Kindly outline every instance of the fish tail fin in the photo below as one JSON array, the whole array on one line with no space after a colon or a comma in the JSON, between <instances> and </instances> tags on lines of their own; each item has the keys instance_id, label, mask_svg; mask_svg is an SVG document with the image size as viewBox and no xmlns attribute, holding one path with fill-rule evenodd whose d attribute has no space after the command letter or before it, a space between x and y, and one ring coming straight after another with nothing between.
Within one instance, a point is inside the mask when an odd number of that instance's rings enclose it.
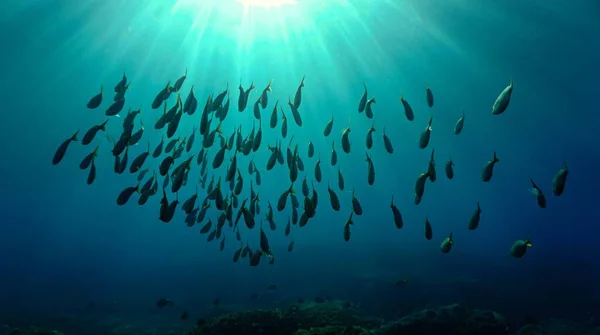
<instances>
[{"instance_id":1,"label":"fish tail fin","mask_svg":"<svg viewBox=\"0 0 600 335\"><path fill-rule=\"evenodd\" d=\"M79 129L71 136L70 140L73 141L78 141L78 135L80 131Z\"/></svg>"},{"instance_id":2,"label":"fish tail fin","mask_svg":"<svg viewBox=\"0 0 600 335\"><path fill-rule=\"evenodd\" d=\"M498 157L497 156L496 152L494 152L493 158L493 162L495 163L500 161Z\"/></svg>"}]
</instances>

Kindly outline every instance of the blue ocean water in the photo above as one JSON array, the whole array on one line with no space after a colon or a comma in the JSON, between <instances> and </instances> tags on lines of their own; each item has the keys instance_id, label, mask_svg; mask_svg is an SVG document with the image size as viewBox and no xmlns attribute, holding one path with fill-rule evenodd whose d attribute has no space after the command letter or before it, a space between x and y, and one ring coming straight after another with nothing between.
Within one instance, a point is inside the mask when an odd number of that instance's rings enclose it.
<instances>
[{"instance_id":1,"label":"blue ocean water","mask_svg":"<svg viewBox=\"0 0 600 335\"><path fill-rule=\"evenodd\" d=\"M216 313L212 301L218 297L224 310L267 307L300 297L328 296L362 302L363 307L392 319L394 309L406 312L433 305L456 302L496 310L517 321L526 316L567 318L584 322L600 313L597 198L599 161L597 97L600 92L600 6L593 1L410 1L309 0L268 8L229 1L44 1L8 1L0 4L0 43L4 46L0 66L4 116L0 131L4 158L1 167L3 228L0 234L0 293L3 324L57 324L60 320L85 319L88 325L112 322L179 331L191 327L197 317ZM292 227L295 251L287 253L289 238L282 233L291 211L274 212L278 230L266 230L277 262L254 267L231 261L240 244L229 228L224 229L226 250L199 234L199 226L186 227L181 209L169 225L158 220L160 193L142 207L133 202L120 207L114 202L122 189L137 183L135 175L113 173L112 144L99 134L92 145L72 144L60 165L52 166L50 161L59 144L79 129L80 139L89 127L103 122L115 85L125 72L131 83L124 110L140 108L145 134L138 145L130 149L130 159L159 143L162 134L152 128L163 109L150 110L151 101L167 81L177 79L188 71L181 93L184 100L193 84L199 110L192 116L184 115L176 136L187 137L199 123L205 98L229 86L232 106L222 128L226 137L240 124L245 136L256 124L251 107L269 80L273 80L268 107L262 113L263 145L254 155L238 157L247 195L251 178L246 167L252 156L262 174L262 184L254 187L261 197L261 217L290 184L285 164L266 172L267 144L273 147L282 136L267 123L276 99L288 115L289 136L280 143L285 150L292 136L304 161L309 182L319 154L325 180L315 184L321 200L315 217L304 228ZM427 184L422 204L414 205L414 182L425 170L434 147L439 180ZM301 127L296 126L286 103L304 75ZM79 169L79 161L98 144L97 182L86 186L87 172ZM512 79L515 87L509 107L503 115L491 115L493 101ZM350 213L353 187L365 213L354 217L351 240L345 243L342 230ZM563 196L552 196L551 181L566 160L570 172ZM373 121L356 111L364 83L375 100ZM529 238L533 245L522 259L511 258L508 250L515 240ZM248 108L241 114L236 107L239 80L245 88L254 83ZM500 159L490 183L481 182L481 169L496 151ZM532 177L549 198L546 210L538 207L529 189ZM181 203L194 193L199 171L194 162L187 186L177 195ZM431 144L423 151L416 144L431 115L433 119ZM478 201L482 209L480 228L471 232L466 225ZM390 206L392 195L406 222L402 230L395 228ZM86 109L86 102L99 91L104 84L104 102L97 110ZM352 151L346 155L340 148L341 131L349 125ZM372 156L376 171L375 185L367 185L366 153ZM338 213L329 207L328 184L339 194L342 208ZM399 100L402 95L415 109L415 121L407 121ZM177 308L158 311L153 303L163 296L175 301ZM450 254L440 253L439 244L452 231L455 244ZM122 118L111 117L106 133L119 138ZM244 237L254 249L258 248L259 229L244 230ZM455 178L449 181L443 174L444 163L451 158L455 164ZM464 110L464 132L456 137L451 131ZM374 123L374 149L365 149L366 133ZM392 155L383 150L383 128L395 147ZM427 216L433 228L433 241L424 239L424 221ZM333 140L340 158L337 166L328 164ZM409 289L399 290L392 285L401 278L410 277ZM425 87L434 91L434 108L426 106ZM337 190L338 166L345 177L346 190ZM333 133L325 139L322 128L333 117ZM308 142L314 142L317 156L306 158ZM178 318L183 308L195 316L184 322ZM161 160L152 159L144 166L154 171ZM218 212L212 207L207 216L216 223ZM192 155L202 148L198 133ZM275 292L266 290L271 283L279 286ZM176 99L173 93L167 102L170 108ZM294 187L300 192L301 173ZM214 174L223 175L225 164Z\"/></svg>"}]
</instances>

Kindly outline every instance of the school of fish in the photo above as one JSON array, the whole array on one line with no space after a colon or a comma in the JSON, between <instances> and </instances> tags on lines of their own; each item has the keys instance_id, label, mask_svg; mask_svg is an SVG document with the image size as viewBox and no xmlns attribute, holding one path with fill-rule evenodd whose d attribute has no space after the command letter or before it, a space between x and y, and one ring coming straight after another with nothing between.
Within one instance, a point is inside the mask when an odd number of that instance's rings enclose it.
<instances>
[{"instance_id":1,"label":"school of fish","mask_svg":"<svg viewBox=\"0 0 600 335\"><path fill-rule=\"evenodd\" d=\"M115 174L137 173L137 184L128 186L120 192L116 201L119 206L127 204L134 194L138 194L137 204L145 205L150 197L158 194L161 198L157 218L166 223L170 223L179 207L184 213L187 226L199 225L201 234L207 234L207 241L220 240L220 251L225 249L225 236L223 230L227 224L241 244L233 255L234 263L248 257L250 266L257 266L263 257L272 265L275 260L265 228L264 220L272 231L277 229L271 200L267 199L267 210L264 219L259 220L260 235L257 248L250 247L250 241L244 241L240 223L242 219L247 230L255 229L257 218L261 211L261 197L254 185L261 186L261 168L268 172L278 164L288 168L290 184L276 200L276 210L281 212L289 208L290 214L284 230L285 237L291 235L292 226L304 227L316 216L320 198L313 183L323 183L320 154L314 165L310 184L307 178L310 174L305 168L304 159L315 158L315 145L309 141L305 157L300 154L299 145L293 143L292 135L286 149L281 141L288 136L288 120L285 110L278 99L269 109L272 80L267 84L252 104L252 113L258 122L244 135L240 124L227 135L220 126L230 112L229 85L223 90L209 95L200 112L193 84L183 101L181 89L187 77L187 70L172 86L170 81L158 91L151 104L153 110L162 109L154 125L154 129L162 132L161 141L152 149L149 142L146 150L130 160L129 148L139 143L144 135L143 122L140 130L134 131L136 118L142 111L129 109L122 119L122 132L117 140L105 135L111 142ZM81 144L86 146L94 142L99 132L106 132L106 125L123 111L130 83L124 73L122 78L114 87L114 97L104 113L108 118L103 123L90 127L83 136ZM262 110L270 111L268 126L273 129L280 127L281 137L273 146L265 145L270 152L267 162L256 162L253 155L246 168L254 180L245 180L238 159L240 155L247 156L263 147ZM435 182L437 178L434 148L432 150L427 170L417 177L414 190L414 204L419 205L424 195L427 182ZM340 138L332 138L330 165L338 164L337 142L345 154L349 154L358 144L351 144L349 124L342 132ZM293 99L288 97L287 105L297 128L303 128L301 105L305 77L300 80ZM343 226L342 234L345 241L350 241L354 215L360 216L363 212L362 206L353 188L348 217ZM195 163L200 166L200 177L197 183L189 183L195 187L195 193L180 205L177 192L188 184L188 174ZM492 106L492 115L501 115L508 109L513 91L513 80L498 95ZM80 169L88 169L87 185L97 180L95 160L98 156L99 144L80 163ZM366 84L363 82L364 91L358 102L357 112L373 120L375 97L369 98ZM552 179L552 193L556 196L563 195L569 171L566 162ZM197 112L201 113L199 123L188 136L175 136L182 118L190 118ZM246 112L255 83L244 89L240 81L237 112ZM523 257L532 245L529 238L516 240L510 248L510 255L517 258ZM53 158L54 166L62 160L70 144L79 141L79 129L60 145ZM484 164L481 176L481 182L491 182L496 164L501 161L494 151L491 159ZM433 117L418 138L418 148L428 149L431 137ZM390 219L399 230L404 226L401 210L396 206L392 194ZM531 178L531 190L539 207L545 208L548 203L542 190ZM342 211L338 192L328 183L327 188L330 206L335 211ZM465 229L474 230L479 226L482 210L478 202ZM409 102L402 95L398 109L403 111L407 121L413 121L415 114ZM98 109L105 100L102 84L99 92L86 103L89 109ZM368 185L374 185L376 176L373 160L367 151L366 157ZM454 244L451 232L439 245L441 253L449 253ZM461 135L466 117L464 111L453 128L454 135ZM390 155L394 152L393 144L383 128L382 138L385 149ZM450 160L444 164L445 178L454 179L454 162ZM372 149L375 129L373 125L366 133L366 149ZM424 224L424 235L427 240L433 240L433 229L427 217ZM425 87L425 99L429 108L434 107L434 96L431 88ZM322 136L331 137L334 121L333 116L324 126ZM158 168L152 172L144 167L149 158L159 160ZM337 187L342 192L345 187L344 176L338 168ZM217 223L212 222L207 212L213 205L217 212ZM291 239L287 249L293 251L295 240ZM295 192L295 183L300 183L301 194ZM168 102L171 95L177 95L171 107ZM209 149L216 147L216 153L209 158ZM301 172L305 172L303 178L299 180Z\"/></svg>"}]
</instances>

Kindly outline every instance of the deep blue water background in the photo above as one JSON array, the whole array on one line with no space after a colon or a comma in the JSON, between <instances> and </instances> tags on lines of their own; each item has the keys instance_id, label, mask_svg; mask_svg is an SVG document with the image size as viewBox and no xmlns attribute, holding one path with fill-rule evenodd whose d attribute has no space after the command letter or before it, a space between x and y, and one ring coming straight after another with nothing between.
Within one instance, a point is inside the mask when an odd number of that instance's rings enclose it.
<instances>
[{"instance_id":1,"label":"deep blue water background","mask_svg":"<svg viewBox=\"0 0 600 335\"><path fill-rule=\"evenodd\" d=\"M53 318L83 315L86 303L93 300L101 309L140 319L159 316L181 327L192 325L178 321L179 309L155 312L154 300L165 295L198 316L206 314L213 297L221 297L223 308L246 308L258 304L264 306L300 296L328 295L360 301L375 313L395 306L404 310L457 301L476 307L491 308L516 318L526 314L584 319L599 312L597 282L600 276L597 209L599 181L598 112L600 41L600 6L594 2L514 1L493 2L441 1L334 1L325 6L309 1L292 9L271 10L253 9L243 18L243 7L233 4L214 6L185 4L172 11L173 1L90 1L74 2L46 0L0 3L0 42L3 46L0 88L3 104L1 177L0 292L4 322L50 322ZM269 233L277 265L254 268L230 262L238 244L228 230L225 253L184 224L181 210L171 225L158 221L158 197L153 197L146 206L116 206L115 199L121 189L135 183L135 175L114 175L109 143L99 136L98 182L88 187L78 163L94 146L72 145L61 165L51 166L51 158L59 144L74 132L102 122L113 87L125 70L132 83L125 108L142 106L146 134L129 158L145 150L148 139L153 149L161 137L152 127L160 111L148 107L165 82L181 76L186 67L190 70L182 91L185 97L193 83L200 109L207 95L230 85L232 108L223 128L226 135L239 123L247 134L253 123L251 104L244 114L236 111L238 81L246 87L252 80L260 90L274 77L273 92L262 119L267 121L275 99L285 102L306 73L306 84L301 112L306 124L299 130L287 110L290 131L304 156L310 138L321 155L325 181L317 186L321 201L317 217L301 230L293 230L297 250L287 254L283 230L289 212L275 213L279 229ZM355 111L364 80L378 104L374 105L376 131L373 155L377 177L374 187L366 184L365 135L372 122ZM284 166L265 172L267 152L261 148L255 158L264 178L260 190L263 212L289 184ZM335 184L337 169L328 165L332 138L336 141L339 163L347 181L340 213L328 209L327 180ZM432 147L436 149L438 182L428 184L422 205L413 205L414 180L426 167ZM350 243L343 242L342 227L350 212L350 191L353 185L366 213L355 220ZM511 78L516 82L511 104L504 116L491 116L491 104ZM551 179L566 159L571 170L565 194L560 199L551 195ZM510 258L507 251L514 240L530 236L533 246L522 260ZM531 177L547 192L549 208L540 210L528 189ZM480 182L481 168L496 150L500 159L490 184ZM417 139L432 114L434 118L432 140L428 150L417 149ZM389 204L392 193L407 223L401 231L394 227ZM339 135L350 119L352 154L345 155L339 146ZM476 231L467 231L467 222L478 201L482 204L482 223ZM99 110L89 111L84 104L105 84L105 101ZM199 111L192 117L184 116L178 135L187 136L199 122ZM414 123L406 121L398 100L401 94L412 104L416 114ZM439 253L439 242L452 231L456 245L449 255ZM451 156L455 163L456 178L450 181L443 177L443 163ZM274 145L280 133L264 124L263 146ZM465 131L457 138L451 131L463 108L466 112ZM384 125L396 148L392 156L384 151L381 136ZM390 284L409 275L412 290L395 290ZM425 215L432 222L434 241L422 238ZM436 104L430 111L425 104L425 85L433 89ZM331 137L324 139L321 131L333 114L335 122ZM121 127L121 119L109 121L109 133L117 137ZM303 157L311 180L315 160ZM258 229L248 235L252 246L258 247ZM189 186L178 195L182 201L195 191ZM252 292L262 295L257 303L247 301ZM279 285L275 293L265 292L270 282ZM240 159L241 170L246 172L248 157ZM259 96L254 90L249 105Z\"/></svg>"}]
</instances>

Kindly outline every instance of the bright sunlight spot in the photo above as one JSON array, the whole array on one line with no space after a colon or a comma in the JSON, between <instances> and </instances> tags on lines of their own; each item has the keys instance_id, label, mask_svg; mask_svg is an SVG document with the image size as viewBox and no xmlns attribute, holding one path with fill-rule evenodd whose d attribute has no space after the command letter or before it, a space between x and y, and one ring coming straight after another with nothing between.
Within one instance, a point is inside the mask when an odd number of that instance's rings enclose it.
<instances>
[{"instance_id":1,"label":"bright sunlight spot","mask_svg":"<svg viewBox=\"0 0 600 335\"><path fill-rule=\"evenodd\" d=\"M268 8L273 7L279 7L285 5L294 5L296 4L296 0L236 0L237 2L241 4L245 7L251 7L249 6L260 7Z\"/></svg>"}]
</instances>

